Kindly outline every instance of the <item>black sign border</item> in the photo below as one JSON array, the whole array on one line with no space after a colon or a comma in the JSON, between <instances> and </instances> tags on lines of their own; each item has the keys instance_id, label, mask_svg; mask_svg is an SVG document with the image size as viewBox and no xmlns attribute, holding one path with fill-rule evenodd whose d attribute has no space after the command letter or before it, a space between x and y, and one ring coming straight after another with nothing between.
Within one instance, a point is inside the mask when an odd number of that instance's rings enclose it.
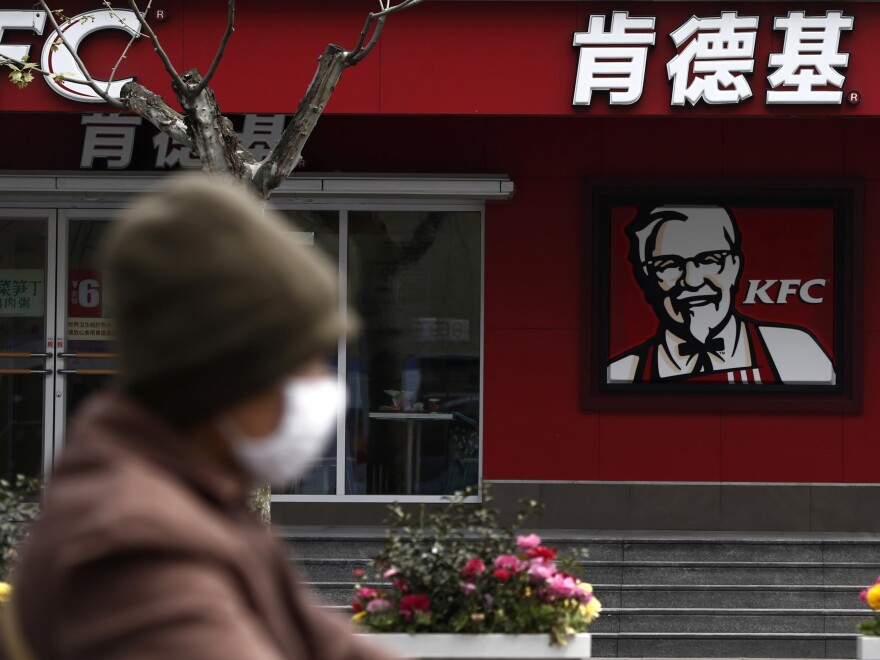
<instances>
[{"instance_id":1,"label":"black sign border","mask_svg":"<svg viewBox=\"0 0 880 660\"><path fill-rule=\"evenodd\" d=\"M859 412L863 403L863 250L864 182L850 179L707 179L659 178L633 179L615 178L588 178L585 187L585 221L582 238L580 364L580 404L583 411L816 412ZM711 204L784 208L794 206L830 207L835 210L835 358L839 377L836 385L726 385L723 390L703 384L676 384L674 393L665 384L607 384L605 378L608 356L610 257L609 209L612 205Z\"/></svg>"}]
</instances>

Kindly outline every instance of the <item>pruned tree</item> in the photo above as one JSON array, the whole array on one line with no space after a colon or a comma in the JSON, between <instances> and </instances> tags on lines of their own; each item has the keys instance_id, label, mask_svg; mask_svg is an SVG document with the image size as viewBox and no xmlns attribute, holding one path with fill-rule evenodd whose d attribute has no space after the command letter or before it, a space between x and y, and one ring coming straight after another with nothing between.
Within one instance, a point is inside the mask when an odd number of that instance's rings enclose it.
<instances>
[{"instance_id":1,"label":"pruned tree","mask_svg":"<svg viewBox=\"0 0 880 660\"><path fill-rule=\"evenodd\" d=\"M107 81L97 81L65 36L62 25L69 20L60 9L52 9L46 0L37 0L54 32L52 50L66 48L82 76L48 71L25 59L17 59L0 54L0 65L8 68L11 82L23 89L39 75L61 82L87 86L111 107L140 115L172 139L188 148L200 157L205 171L226 172L250 184L264 200L298 165L304 147L345 70L360 63L377 44L388 16L418 4L422 0L379 0L379 11L369 13L353 48L349 50L330 43L319 57L316 71L289 124L265 158L258 159L241 143L230 119L222 114L210 84L221 63L235 28L236 1L228 0L226 27L215 54L203 76L196 68L179 73L147 20L153 1L127 0L127 6L134 15L136 24L129 26L129 13L124 17L106 0L101 3L105 12L110 12L133 34L113 66ZM159 94L131 81L120 88L118 96L110 95L111 87L121 64L136 41L142 38L148 38L170 79L170 86L182 112L178 112ZM268 487L255 489L251 498L252 506L268 524L270 516L270 494ZM88 14L82 14L78 20L88 21Z\"/></svg>"},{"instance_id":2,"label":"pruned tree","mask_svg":"<svg viewBox=\"0 0 880 660\"><path fill-rule=\"evenodd\" d=\"M147 20L153 0L148 0L142 9L137 0L127 0L128 7L138 21L131 38L113 67L108 81L97 81L68 41L60 24L67 20L60 9L52 9L46 0L37 0L55 33L52 48L66 48L82 74L78 76L44 70L32 62L0 55L0 65L10 69L9 79L23 89L38 75L65 82L87 86L110 106L142 116L175 141L187 147L200 157L205 171L226 172L250 184L262 198L266 198L298 165L304 147L344 71L362 61L378 42L387 17L418 4L422 0L379 0L379 10L368 14L354 47L349 50L330 43L319 57L316 72L285 131L266 157L259 160L240 141L229 118L223 115L210 84L223 58L235 28L236 1L228 0L226 27L212 61L203 76L196 68L179 73ZM135 82L125 83L117 97L109 93L116 72L135 41L142 38L148 38L170 79L170 85L182 112L178 112L159 94ZM102 11L115 11L110 2L105 0ZM79 20L88 20L87 14Z\"/></svg>"}]
</instances>

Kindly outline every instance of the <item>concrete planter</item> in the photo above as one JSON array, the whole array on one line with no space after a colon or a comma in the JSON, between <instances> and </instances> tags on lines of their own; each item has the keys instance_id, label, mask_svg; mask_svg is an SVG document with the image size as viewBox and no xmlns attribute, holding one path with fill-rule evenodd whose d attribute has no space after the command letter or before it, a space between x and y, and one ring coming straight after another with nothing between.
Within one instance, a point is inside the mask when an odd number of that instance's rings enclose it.
<instances>
[{"instance_id":1,"label":"concrete planter","mask_svg":"<svg viewBox=\"0 0 880 660\"><path fill-rule=\"evenodd\" d=\"M857 658L867 660L880 660L880 637L876 636L872 636L860 635L857 639Z\"/></svg>"},{"instance_id":2,"label":"concrete planter","mask_svg":"<svg viewBox=\"0 0 880 660\"><path fill-rule=\"evenodd\" d=\"M549 634L481 634L446 634L434 633L410 634L387 633L385 634L364 634L374 641L392 649L404 658L497 659L526 660L553 659L557 658L580 659L591 657L591 635L587 633L576 634L565 646L551 645Z\"/></svg>"}]
</instances>

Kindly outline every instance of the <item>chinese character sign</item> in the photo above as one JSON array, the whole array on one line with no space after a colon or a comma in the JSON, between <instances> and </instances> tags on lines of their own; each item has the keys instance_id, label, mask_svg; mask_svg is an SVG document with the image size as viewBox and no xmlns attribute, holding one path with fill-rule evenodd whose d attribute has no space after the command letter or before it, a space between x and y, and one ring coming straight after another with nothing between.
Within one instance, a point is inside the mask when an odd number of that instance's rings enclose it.
<instances>
[{"instance_id":1,"label":"chinese character sign","mask_svg":"<svg viewBox=\"0 0 880 660\"><path fill-rule=\"evenodd\" d=\"M766 65L766 75L756 75L756 45L761 27L761 17L728 11L715 16L692 15L667 34L675 50L665 63L670 106L721 105L737 105L756 96L768 106L786 104L841 105L844 96L843 87L849 62L849 53L841 49L842 34L853 30L854 18L839 11L828 11L821 15L810 15L802 11L792 11L784 16L776 16L763 27L782 37L781 47L763 55L762 66ZM657 17L630 17L627 12L615 11L611 17L611 28L606 30L606 16L590 15L587 32L574 32L574 44L579 50L573 105L592 105L595 92L608 92L608 105L632 105L639 101L652 73L651 57L667 57L657 53L655 27Z\"/></svg>"},{"instance_id":2,"label":"chinese character sign","mask_svg":"<svg viewBox=\"0 0 880 660\"><path fill-rule=\"evenodd\" d=\"M758 17L739 17L737 12L723 12L720 17L710 18L691 17L687 22L670 35L677 48L684 46L667 65L668 76L672 83L672 106L683 106L687 100L693 106L701 99L710 104L737 103L753 95L744 74L753 72L755 42Z\"/></svg>"},{"instance_id":3,"label":"chinese character sign","mask_svg":"<svg viewBox=\"0 0 880 660\"><path fill-rule=\"evenodd\" d=\"M590 105L593 90L609 90L611 105L628 105L637 102L642 95L648 49L655 41L654 18L630 18L628 12L613 12L610 30L605 32L605 16L591 16L588 31L574 33L574 46L580 46L577 80L574 97L574 105Z\"/></svg>"},{"instance_id":4,"label":"chinese character sign","mask_svg":"<svg viewBox=\"0 0 880 660\"><path fill-rule=\"evenodd\" d=\"M0 269L0 316L29 317L42 317L45 312L45 282L44 271L40 269Z\"/></svg>"},{"instance_id":5,"label":"chinese character sign","mask_svg":"<svg viewBox=\"0 0 880 660\"><path fill-rule=\"evenodd\" d=\"M839 52L840 32L853 29L853 18L838 12L827 12L823 17L808 17L802 12L790 12L787 16L774 19L774 29L786 31L783 52L770 54L769 64L777 69L768 78L773 90L767 92L767 102L800 104L811 103L827 103L840 104L842 99L842 88L845 78L839 71L848 65L849 54ZM837 89L828 90L829 86Z\"/></svg>"}]
</instances>

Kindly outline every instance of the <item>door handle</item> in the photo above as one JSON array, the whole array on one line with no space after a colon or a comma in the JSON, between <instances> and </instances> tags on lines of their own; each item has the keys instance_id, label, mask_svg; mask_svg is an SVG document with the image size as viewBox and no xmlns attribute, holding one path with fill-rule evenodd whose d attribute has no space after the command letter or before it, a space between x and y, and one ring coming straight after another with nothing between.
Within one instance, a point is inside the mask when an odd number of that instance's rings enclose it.
<instances>
[{"instance_id":1,"label":"door handle","mask_svg":"<svg viewBox=\"0 0 880 660\"><path fill-rule=\"evenodd\" d=\"M39 374L46 375L54 373L51 369L0 369L0 375L20 375Z\"/></svg>"},{"instance_id":2,"label":"door handle","mask_svg":"<svg viewBox=\"0 0 880 660\"><path fill-rule=\"evenodd\" d=\"M63 358L82 358L105 359L114 359L118 357L118 355L114 353L60 353L56 356Z\"/></svg>"},{"instance_id":3,"label":"door handle","mask_svg":"<svg viewBox=\"0 0 880 660\"><path fill-rule=\"evenodd\" d=\"M0 358L48 358L54 355L51 353L41 353L19 352L0 352Z\"/></svg>"},{"instance_id":4,"label":"door handle","mask_svg":"<svg viewBox=\"0 0 880 660\"><path fill-rule=\"evenodd\" d=\"M72 375L76 374L81 375L115 375L121 372L117 370L105 369L59 369L56 373L64 375Z\"/></svg>"}]
</instances>

